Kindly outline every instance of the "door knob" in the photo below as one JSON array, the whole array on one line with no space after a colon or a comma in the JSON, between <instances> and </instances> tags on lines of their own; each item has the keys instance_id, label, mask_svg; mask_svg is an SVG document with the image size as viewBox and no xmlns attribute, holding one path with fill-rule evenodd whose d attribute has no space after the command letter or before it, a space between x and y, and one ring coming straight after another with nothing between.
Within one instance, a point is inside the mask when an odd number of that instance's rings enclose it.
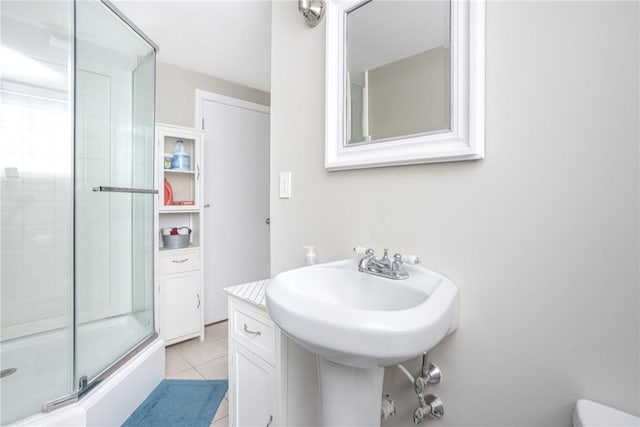
<instances>
[{"instance_id":1,"label":"door knob","mask_svg":"<svg viewBox=\"0 0 640 427\"><path fill-rule=\"evenodd\" d=\"M265 221L266 224L269 225L270 225L270 218L266 218Z\"/></svg>"},{"instance_id":2,"label":"door knob","mask_svg":"<svg viewBox=\"0 0 640 427\"><path fill-rule=\"evenodd\" d=\"M210 204L208 203L204 205L205 208L209 208L210 206Z\"/></svg>"}]
</instances>

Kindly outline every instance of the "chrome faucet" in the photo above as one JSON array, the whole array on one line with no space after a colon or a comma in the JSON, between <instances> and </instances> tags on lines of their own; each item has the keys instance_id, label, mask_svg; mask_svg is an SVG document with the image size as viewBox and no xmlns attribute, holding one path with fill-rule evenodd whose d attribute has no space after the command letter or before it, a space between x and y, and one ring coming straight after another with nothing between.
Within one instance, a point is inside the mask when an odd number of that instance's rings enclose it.
<instances>
[{"instance_id":1,"label":"chrome faucet","mask_svg":"<svg viewBox=\"0 0 640 427\"><path fill-rule=\"evenodd\" d=\"M366 249L359 247L354 248L354 252L365 256L359 261L358 270L362 272L396 280L402 280L407 279L409 275L404 266L405 263L418 264L422 261L417 256L404 256L398 253L395 254L392 262L388 255L388 249L384 249L384 255L380 258L374 257L374 250L370 248Z\"/></svg>"}]
</instances>

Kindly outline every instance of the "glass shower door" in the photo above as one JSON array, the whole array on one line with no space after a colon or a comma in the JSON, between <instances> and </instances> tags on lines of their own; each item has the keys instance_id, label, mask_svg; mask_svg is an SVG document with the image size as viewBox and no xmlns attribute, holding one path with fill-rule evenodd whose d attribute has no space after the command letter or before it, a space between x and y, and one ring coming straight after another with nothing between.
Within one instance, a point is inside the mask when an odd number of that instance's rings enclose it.
<instances>
[{"instance_id":1,"label":"glass shower door","mask_svg":"<svg viewBox=\"0 0 640 427\"><path fill-rule=\"evenodd\" d=\"M76 166L75 189L75 226L76 242L75 261L76 356L75 371L76 383L80 389L154 333L153 316L153 160L155 50L103 3L79 1L76 5L76 66L75 158Z\"/></svg>"},{"instance_id":2,"label":"glass shower door","mask_svg":"<svg viewBox=\"0 0 640 427\"><path fill-rule=\"evenodd\" d=\"M1 0L0 5L0 426L38 412L44 402L73 392L72 363L72 286L73 244L71 237L73 214L71 201L73 173L71 137L73 126L73 27L73 6L67 2Z\"/></svg>"}]
</instances>

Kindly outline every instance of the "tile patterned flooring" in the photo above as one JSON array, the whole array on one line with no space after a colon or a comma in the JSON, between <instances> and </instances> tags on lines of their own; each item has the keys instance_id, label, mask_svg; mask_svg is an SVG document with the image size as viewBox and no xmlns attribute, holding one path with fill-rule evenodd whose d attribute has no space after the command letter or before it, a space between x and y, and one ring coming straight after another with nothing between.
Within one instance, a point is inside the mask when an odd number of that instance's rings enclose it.
<instances>
[{"instance_id":1,"label":"tile patterned flooring","mask_svg":"<svg viewBox=\"0 0 640 427\"><path fill-rule=\"evenodd\" d=\"M165 371L166 378L179 379L228 379L228 339L227 330L229 322L225 321L205 327L205 340L201 341L197 338L167 347L165 351L166 360ZM228 426L228 395L225 395L211 423L211 427L217 427Z\"/></svg>"}]
</instances>

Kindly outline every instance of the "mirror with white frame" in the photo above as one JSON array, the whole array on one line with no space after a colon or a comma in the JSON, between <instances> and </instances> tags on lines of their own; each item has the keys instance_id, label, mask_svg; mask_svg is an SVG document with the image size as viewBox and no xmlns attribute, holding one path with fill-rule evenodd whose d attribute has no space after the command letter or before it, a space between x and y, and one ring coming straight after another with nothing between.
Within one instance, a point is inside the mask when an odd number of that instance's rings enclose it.
<instances>
[{"instance_id":1,"label":"mirror with white frame","mask_svg":"<svg viewBox=\"0 0 640 427\"><path fill-rule=\"evenodd\" d=\"M484 158L484 0L328 0L327 5L326 107L326 168L335 170L476 159Z\"/></svg>"},{"instance_id":2,"label":"mirror with white frame","mask_svg":"<svg viewBox=\"0 0 640 427\"><path fill-rule=\"evenodd\" d=\"M346 144L352 144L382 141L389 138L446 131L450 129L450 21L449 17L450 1L374 1L357 6L347 13L346 39L346 123L347 127Z\"/></svg>"}]
</instances>

